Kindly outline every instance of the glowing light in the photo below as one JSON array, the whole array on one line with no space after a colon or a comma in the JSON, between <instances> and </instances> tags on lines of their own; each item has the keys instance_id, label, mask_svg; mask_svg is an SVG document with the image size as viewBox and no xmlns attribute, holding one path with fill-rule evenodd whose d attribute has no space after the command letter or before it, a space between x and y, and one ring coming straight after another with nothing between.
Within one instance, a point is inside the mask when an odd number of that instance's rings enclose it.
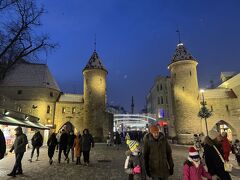
<instances>
[{"instance_id":1,"label":"glowing light","mask_svg":"<svg viewBox=\"0 0 240 180\"><path fill-rule=\"evenodd\" d=\"M206 91L204 89L200 89L200 93L204 93Z\"/></svg>"}]
</instances>

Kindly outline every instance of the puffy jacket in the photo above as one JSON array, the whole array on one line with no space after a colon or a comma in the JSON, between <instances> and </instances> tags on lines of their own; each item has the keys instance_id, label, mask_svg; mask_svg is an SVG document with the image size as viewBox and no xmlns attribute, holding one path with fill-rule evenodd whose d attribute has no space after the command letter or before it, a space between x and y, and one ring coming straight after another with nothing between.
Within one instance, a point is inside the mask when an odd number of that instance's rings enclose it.
<instances>
[{"instance_id":1,"label":"puffy jacket","mask_svg":"<svg viewBox=\"0 0 240 180\"><path fill-rule=\"evenodd\" d=\"M14 150L15 154L20 153L22 153L26 151L26 146L28 143L27 136L25 134L21 133L17 135L16 136L16 137L13 145L10 151Z\"/></svg>"},{"instance_id":2,"label":"puffy jacket","mask_svg":"<svg viewBox=\"0 0 240 180\"><path fill-rule=\"evenodd\" d=\"M148 175L153 176L164 178L167 178L170 174L170 169L174 170L173 169L174 166L172 156L172 151L170 146L167 140L163 134L161 132L158 139L154 139L152 135L150 133L145 135L144 140L144 156L146 171Z\"/></svg>"},{"instance_id":3,"label":"puffy jacket","mask_svg":"<svg viewBox=\"0 0 240 180\"><path fill-rule=\"evenodd\" d=\"M91 134L83 134L82 137L82 151L90 151L92 145L93 148L94 146L94 142L93 138Z\"/></svg>"},{"instance_id":4,"label":"puffy jacket","mask_svg":"<svg viewBox=\"0 0 240 180\"><path fill-rule=\"evenodd\" d=\"M39 133L41 132L38 132L34 134L31 140L32 142L32 146L35 147L41 147L43 144L43 138L41 134Z\"/></svg>"}]
</instances>

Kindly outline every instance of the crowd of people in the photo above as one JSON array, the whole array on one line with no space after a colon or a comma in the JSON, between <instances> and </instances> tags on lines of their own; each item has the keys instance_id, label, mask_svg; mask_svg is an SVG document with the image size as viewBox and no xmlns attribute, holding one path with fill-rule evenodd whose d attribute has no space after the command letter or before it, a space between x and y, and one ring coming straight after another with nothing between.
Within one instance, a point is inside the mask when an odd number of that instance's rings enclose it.
<instances>
[{"instance_id":1,"label":"crowd of people","mask_svg":"<svg viewBox=\"0 0 240 180\"><path fill-rule=\"evenodd\" d=\"M88 129L83 129L83 136L79 132L75 135L73 131L67 131L66 129L62 129L58 134L54 133L51 134L47 142L48 150L49 164L51 165L53 162L53 157L55 152L58 151L58 163L61 163L61 156L63 152L65 159L68 164L70 160L69 158L69 154L71 151L71 159L74 163L76 158L76 164L79 165L81 164L81 155L83 153L84 165L89 166L89 161L90 151L94 146L94 142L93 138ZM23 174L22 165L22 159L26 150L27 144L28 146L28 141L27 137L23 132L21 127L17 127L15 130L16 137L12 146L9 151L10 153L14 151L15 155L15 163L11 172L6 175L14 177L17 175ZM39 159L40 149L43 144L43 138L40 131L36 131L31 140L32 150L31 155L29 161L32 162L35 150L37 151L36 160L37 162ZM2 159L6 152L6 144L4 136L0 129L0 159ZM59 136L59 141L57 137L57 136ZM58 145L58 149L56 148Z\"/></svg>"},{"instance_id":2,"label":"crowd of people","mask_svg":"<svg viewBox=\"0 0 240 180\"><path fill-rule=\"evenodd\" d=\"M124 142L128 145L129 149L126 152L126 158L124 166L125 171L129 176L129 180L146 180L147 176L152 178L152 180L167 180L174 172L174 164L172 156L172 150L167 138L156 125L151 125L148 132L141 138L135 138L140 136L132 136L137 133L127 132L124 137L121 133L115 132L112 135L110 131L107 136L107 146L111 146L112 142L118 149L120 144ZM228 159L231 152L235 154L239 167L240 165L240 142L237 138L233 144L228 140L226 132L220 133L211 129L206 137L194 134L194 145L188 149L188 156L183 165L182 171L184 180L201 180L203 176L209 180L231 180L230 174L232 166ZM61 163L62 153L66 162L69 163L71 153L71 161L79 165L81 164L81 154L83 154L84 165L89 166L90 149L94 147L94 140L88 129L84 129L82 136L80 132L76 134L71 131L63 129L57 133L52 133L47 142L48 150L49 164L53 164L53 157L55 152L58 152L58 163ZM28 142L27 137L23 132L21 127L17 127L15 130L16 137L13 145L10 150L15 152L15 163L11 172L6 175L15 177L16 175L23 174L22 166L21 162L25 152ZM43 145L43 138L40 132L36 131L31 140L32 150L29 161L32 162L35 150L37 151L36 160L38 160L41 146ZM6 151L6 143L2 132L0 129L0 159L2 159Z\"/></svg>"},{"instance_id":3,"label":"crowd of people","mask_svg":"<svg viewBox=\"0 0 240 180\"><path fill-rule=\"evenodd\" d=\"M202 180L202 176L209 180L231 180L231 177L229 173L232 169L232 165L229 161L229 157L231 150L233 154L235 154L238 165L240 165L239 161L240 159L240 142L237 138L232 146L230 142L227 137L226 131L221 134L217 131L211 130L205 138L202 134L198 135L194 135L194 145L188 149L188 156L185 162L183 162L183 167L182 171L184 180ZM125 172L129 174L129 180L145 180L147 176L152 178L154 180L167 180L169 176L173 174L174 165L172 157L172 151L167 139L164 135L158 128L158 126L152 125L149 130L151 130L143 137L143 144L142 148L140 144L137 140L132 140L130 136L126 137L126 142L130 148L126 153L127 157L125 161Z\"/></svg>"}]
</instances>

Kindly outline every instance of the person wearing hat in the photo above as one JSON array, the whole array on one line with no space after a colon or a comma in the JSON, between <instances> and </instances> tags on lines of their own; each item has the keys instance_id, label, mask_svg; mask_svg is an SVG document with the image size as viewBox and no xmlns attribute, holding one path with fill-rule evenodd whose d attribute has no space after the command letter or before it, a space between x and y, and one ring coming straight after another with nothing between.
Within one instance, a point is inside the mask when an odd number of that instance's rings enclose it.
<instances>
[{"instance_id":1,"label":"person wearing hat","mask_svg":"<svg viewBox=\"0 0 240 180\"><path fill-rule=\"evenodd\" d=\"M202 180L202 176L208 179L212 179L212 177L205 169L202 163L201 164L200 156L198 150L194 147L190 147L189 150L189 154L188 158L185 162L183 168L183 170L184 180Z\"/></svg>"},{"instance_id":2,"label":"person wearing hat","mask_svg":"<svg viewBox=\"0 0 240 180\"><path fill-rule=\"evenodd\" d=\"M22 132L22 128L21 127L17 127L15 130L16 134L15 133L16 137L14 143L10 151L11 153L14 149L15 155L15 164L11 173L7 174L8 176L12 176L14 177L19 174L23 174L21 161L22 161L23 156L26 150L26 146L28 143L28 141L26 135Z\"/></svg>"},{"instance_id":3,"label":"person wearing hat","mask_svg":"<svg viewBox=\"0 0 240 180\"><path fill-rule=\"evenodd\" d=\"M126 157L124 168L126 173L129 174L129 180L146 180L146 174L144 165L144 161L140 146L138 142L133 140L127 140L126 142L129 147L129 151L126 152L127 158Z\"/></svg>"},{"instance_id":4,"label":"person wearing hat","mask_svg":"<svg viewBox=\"0 0 240 180\"><path fill-rule=\"evenodd\" d=\"M150 133L146 134L144 138L144 158L146 170L147 175L153 179L154 180L167 180L170 175L173 175L173 171L174 165L172 157L172 151L170 146L166 138L163 133L160 132L158 127L155 125L151 125L149 131L150 129Z\"/></svg>"},{"instance_id":5,"label":"person wearing hat","mask_svg":"<svg viewBox=\"0 0 240 180\"><path fill-rule=\"evenodd\" d=\"M218 132L214 130L210 130L204 141L204 148L205 162L209 173L213 176L213 175L217 175L221 180L231 180L231 178L228 172L225 171L224 166L224 162L222 161L223 157L223 152L222 147L220 141L221 143L222 138L219 132Z\"/></svg>"}]
</instances>

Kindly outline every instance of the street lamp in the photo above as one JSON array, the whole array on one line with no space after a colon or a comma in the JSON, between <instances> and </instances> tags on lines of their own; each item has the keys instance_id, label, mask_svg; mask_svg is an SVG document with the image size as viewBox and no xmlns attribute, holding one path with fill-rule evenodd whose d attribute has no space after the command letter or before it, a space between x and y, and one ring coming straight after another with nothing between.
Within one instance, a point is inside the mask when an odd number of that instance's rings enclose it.
<instances>
[{"instance_id":1,"label":"street lamp","mask_svg":"<svg viewBox=\"0 0 240 180\"><path fill-rule=\"evenodd\" d=\"M206 102L204 98L204 91L205 93L204 89L201 89L200 92L202 96L202 102L200 103L202 106L198 114L199 117L204 118L205 122L207 136L208 136L208 132L207 119L208 118L212 115L212 113L206 106L207 103Z\"/></svg>"}]
</instances>

